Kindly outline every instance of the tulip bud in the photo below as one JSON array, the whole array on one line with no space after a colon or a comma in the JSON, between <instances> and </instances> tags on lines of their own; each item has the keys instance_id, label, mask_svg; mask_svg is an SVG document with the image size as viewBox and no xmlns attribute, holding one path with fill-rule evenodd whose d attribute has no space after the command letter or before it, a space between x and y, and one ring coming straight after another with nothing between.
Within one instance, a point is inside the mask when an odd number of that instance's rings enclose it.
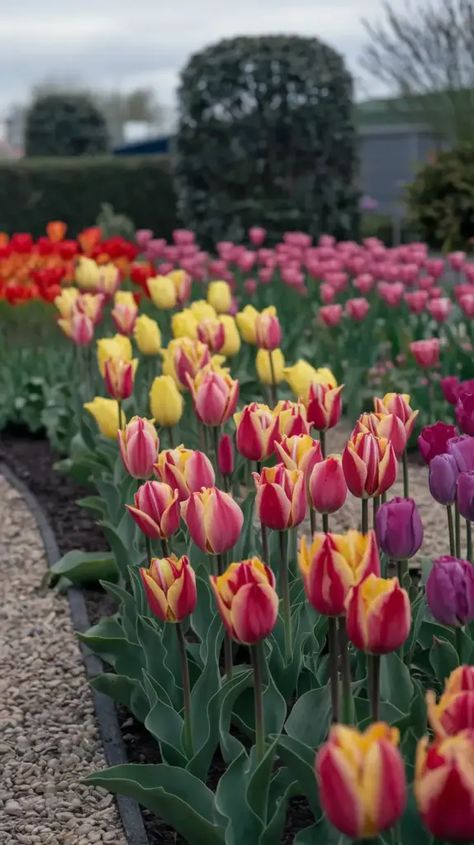
<instances>
[{"instance_id":1,"label":"tulip bud","mask_svg":"<svg viewBox=\"0 0 474 845\"><path fill-rule=\"evenodd\" d=\"M149 568L140 568L140 574L149 607L153 614L165 622L179 623L194 611L197 601L196 578L187 556L183 556L179 559L174 555L164 558L152 558Z\"/></svg>"},{"instance_id":2,"label":"tulip bud","mask_svg":"<svg viewBox=\"0 0 474 845\"><path fill-rule=\"evenodd\" d=\"M139 350L142 354L147 356L156 355L160 352L161 346L161 333L157 322L153 320L143 313L135 322L134 331L134 335L135 341Z\"/></svg>"},{"instance_id":3,"label":"tulip bud","mask_svg":"<svg viewBox=\"0 0 474 845\"><path fill-rule=\"evenodd\" d=\"M234 420L236 427L236 446L239 453L249 460L260 462L272 454L275 440L278 436L278 418L274 416L268 406L260 403L253 402L245 406L242 411L234 414Z\"/></svg>"},{"instance_id":4,"label":"tulip bud","mask_svg":"<svg viewBox=\"0 0 474 845\"><path fill-rule=\"evenodd\" d=\"M105 367L104 378L106 390L110 396L119 401L129 398L133 392L134 384L134 374L138 363L137 359L130 361L126 361L117 358L113 358L105 362Z\"/></svg>"},{"instance_id":5,"label":"tulip bud","mask_svg":"<svg viewBox=\"0 0 474 845\"><path fill-rule=\"evenodd\" d=\"M438 364L440 351L440 341L436 338L430 338L430 339L414 341L410 342L410 350L419 366L423 368L431 368Z\"/></svg>"},{"instance_id":6,"label":"tulip bud","mask_svg":"<svg viewBox=\"0 0 474 845\"><path fill-rule=\"evenodd\" d=\"M256 322L259 312L251 305L246 305L244 309L236 314L236 322L241 335L244 341L252 345L256 345Z\"/></svg>"},{"instance_id":7,"label":"tulip bud","mask_svg":"<svg viewBox=\"0 0 474 845\"><path fill-rule=\"evenodd\" d=\"M180 446L175 449L163 450L158 456L158 461L154 466L156 473L161 480L177 491L180 502L188 499L191 493L199 491L204 487L213 487L215 483L215 476L213 467L208 457L201 451L194 451Z\"/></svg>"},{"instance_id":8,"label":"tulip bud","mask_svg":"<svg viewBox=\"0 0 474 845\"><path fill-rule=\"evenodd\" d=\"M455 414L458 425L463 433L472 436L474 435L474 393L466 392L461 392L458 397L455 407Z\"/></svg>"},{"instance_id":9,"label":"tulip bud","mask_svg":"<svg viewBox=\"0 0 474 845\"><path fill-rule=\"evenodd\" d=\"M172 281L175 288L177 303L181 305L187 301L191 294L192 280L190 275L184 269L176 269L178 270L173 270L167 275Z\"/></svg>"},{"instance_id":10,"label":"tulip bud","mask_svg":"<svg viewBox=\"0 0 474 845\"><path fill-rule=\"evenodd\" d=\"M265 239L266 235L266 229L262 227L257 226L253 226L248 230L249 239L252 245L258 247L262 245Z\"/></svg>"},{"instance_id":11,"label":"tulip bud","mask_svg":"<svg viewBox=\"0 0 474 845\"><path fill-rule=\"evenodd\" d=\"M371 574L365 580L352 588L346 600L347 622L348 637L357 648L371 654L386 654L399 648L407 639L411 624L411 608L408 594L399 584L398 578L384 579Z\"/></svg>"},{"instance_id":12,"label":"tulip bud","mask_svg":"<svg viewBox=\"0 0 474 845\"><path fill-rule=\"evenodd\" d=\"M163 373L172 376L180 388L188 388L188 375L192 380L207 365L211 363L211 358L210 351L206 344L202 343L198 340L193 340L187 337L174 338L168 345L167 350L162 350L163 362Z\"/></svg>"},{"instance_id":13,"label":"tulip bud","mask_svg":"<svg viewBox=\"0 0 474 845\"><path fill-rule=\"evenodd\" d=\"M430 725L437 737L442 738L454 735L467 728L471 728L474 724L474 667L470 665L462 665L453 670L446 681L444 690L437 704L435 692L429 690L426 695L428 717Z\"/></svg>"},{"instance_id":14,"label":"tulip bud","mask_svg":"<svg viewBox=\"0 0 474 845\"><path fill-rule=\"evenodd\" d=\"M342 413L341 392L344 386L342 385L338 387L330 384L326 384L312 383L309 388L306 404L307 410L307 418L310 425L319 431L325 431L335 426L339 421Z\"/></svg>"},{"instance_id":15,"label":"tulip bud","mask_svg":"<svg viewBox=\"0 0 474 845\"><path fill-rule=\"evenodd\" d=\"M452 438L456 437L456 430L455 426L439 421L431 425L425 426L422 430L417 441L419 450L422 457L426 464L429 464L434 456L448 452L448 441Z\"/></svg>"},{"instance_id":16,"label":"tulip bud","mask_svg":"<svg viewBox=\"0 0 474 845\"><path fill-rule=\"evenodd\" d=\"M458 476L458 470L456 462L453 456L447 452L433 457L429 465L429 486L432 497L441 504L447 506L454 503L456 496L456 488Z\"/></svg>"},{"instance_id":17,"label":"tulip bud","mask_svg":"<svg viewBox=\"0 0 474 845\"><path fill-rule=\"evenodd\" d=\"M449 404L455 405L457 401L459 394L460 383L458 378L455 376L449 376L442 378L440 382L443 395L446 400Z\"/></svg>"},{"instance_id":18,"label":"tulip bud","mask_svg":"<svg viewBox=\"0 0 474 845\"><path fill-rule=\"evenodd\" d=\"M93 338L94 332L94 325L92 321L87 315L80 313L74 313L70 319L59 319L58 324L64 334L68 337L78 346L85 346L89 345Z\"/></svg>"},{"instance_id":19,"label":"tulip bud","mask_svg":"<svg viewBox=\"0 0 474 845\"><path fill-rule=\"evenodd\" d=\"M230 309L232 300L232 293L229 284L225 281L217 280L219 281L211 281L208 287L207 298L208 302L215 310L219 314L224 313L228 313Z\"/></svg>"},{"instance_id":20,"label":"tulip bud","mask_svg":"<svg viewBox=\"0 0 474 845\"><path fill-rule=\"evenodd\" d=\"M257 317L255 327L257 344L261 349L270 350L274 350L281 346L282 335L280 323L276 314L276 310L274 306L270 306L261 312Z\"/></svg>"},{"instance_id":21,"label":"tulip bud","mask_svg":"<svg viewBox=\"0 0 474 845\"><path fill-rule=\"evenodd\" d=\"M183 411L183 397L179 392L174 381L170 375L162 375L153 380L149 395L150 407L152 415L158 425L165 427L172 427L180 421Z\"/></svg>"},{"instance_id":22,"label":"tulip bud","mask_svg":"<svg viewBox=\"0 0 474 845\"><path fill-rule=\"evenodd\" d=\"M105 361L116 358L126 361L131 361L132 357L132 346L129 338L117 333L116 335L110 338L102 338L97 340L97 358L99 370L103 377L105 373Z\"/></svg>"},{"instance_id":23,"label":"tulip bud","mask_svg":"<svg viewBox=\"0 0 474 845\"><path fill-rule=\"evenodd\" d=\"M212 554L221 554L234 546L241 532L243 524L243 514L241 508L230 495L216 488L212 487L191 494L186 502L182 502L182 515L194 543L202 550Z\"/></svg>"},{"instance_id":24,"label":"tulip bud","mask_svg":"<svg viewBox=\"0 0 474 845\"><path fill-rule=\"evenodd\" d=\"M211 319L215 319L217 316L216 310L209 303L204 300L197 300L191 303L190 308L192 314L195 318L198 323Z\"/></svg>"},{"instance_id":25,"label":"tulip bud","mask_svg":"<svg viewBox=\"0 0 474 845\"><path fill-rule=\"evenodd\" d=\"M373 434L360 432L352 439L348 441L342 456L342 464L348 488L354 496L361 498L378 496L387 491L395 481L397 473L397 459L392 446L387 439L374 436Z\"/></svg>"},{"instance_id":26,"label":"tulip bud","mask_svg":"<svg viewBox=\"0 0 474 845\"><path fill-rule=\"evenodd\" d=\"M256 369L258 377L261 383L267 385L272 385L279 384L283 381L284 375L285 360L281 349L276 349L269 351L261 348L257 350L256 361ZM272 366L270 364L270 358L271 356Z\"/></svg>"},{"instance_id":27,"label":"tulip bud","mask_svg":"<svg viewBox=\"0 0 474 845\"><path fill-rule=\"evenodd\" d=\"M238 400L239 382L231 378L227 371L223 370L219 373L207 369L199 372L193 381L188 375L188 383L193 399L194 409L197 417L204 425L216 427L224 423L234 413Z\"/></svg>"},{"instance_id":28,"label":"tulip bud","mask_svg":"<svg viewBox=\"0 0 474 845\"><path fill-rule=\"evenodd\" d=\"M346 312L349 318L356 322L360 322L364 320L370 309L370 305L367 299L363 297L359 297L346 300Z\"/></svg>"},{"instance_id":29,"label":"tulip bud","mask_svg":"<svg viewBox=\"0 0 474 845\"><path fill-rule=\"evenodd\" d=\"M257 491L255 506L256 512L261 523L269 528L282 531L298 525L304 520L306 513L306 496L303 473L299 470L288 470L282 463L274 467L264 467L261 474L252 473Z\"/></svg>"},{"instance_id":30,"label":"tulip bud","mask_svg":"<svg viewBox=\"0 0 474 845\"><path fill-rule=\"evenodd\" d=\"M292 367L285 368L284 376L294 394L305 403L307 402L311 384L320 384L335 388L337 384L335 377L328 368L321 368L317 369L301 358Z\"/></svg>"},{"instance_id":31,"label":"tulip bud","mask_svg":"<svg viewBox=\"0 0 474 845\"><path fill-rule=\"evenodd\" d=\"M219 440L218 447L218 464L220 472L222 476L228 476L232 475L234 468L234 458L233 441L229 434L222 434Z\"/></svg>"},{"instance_id":32,"label":"tulip bud","mask_svg":"<svg viewBox=\"0 0 474 845\"><path fill-rule=\"evenodd\" d=\"M458 436L454 436L447 440L447 451L454 457L459 472L466 472L474 470L474 438L467 435ZM449 427L451 428L455 431L454 427Z\"/></svg>"},{"instance_id":33,"label":"tulip bud","mask_svg":"<svg viewBox=\"0 0 474 845\"><path fill-rule=\"evenodd\" d=\"M458 477L457 482L457 497L456 495L458 509L461 516L468 521L474 521L474 471L471 471L465 472L461 472Z\"/></svg>"},{"instance_id":34,"label":"tulip bud","mask_svg":"<svg viewBox=\"0 0 474 845\"><path fill-rule=\"evenodd\" d=\"M238 331L235 319L231 314L224 314L219 317L219 321L223 327L224 333L224 341L220 351L223 356L228 357L234 357L240 351L241 345L240 335Z\"/></svg>"},{"instance_id":35,"label":"tulip bud","mask_svg":"<svg viewBox=\"0 0 474 845\"><path fill-rule=\"evenodd\" d=\"M289 437L304 434L309 434L309 427L306 416L306 410L302 402L294 402L290 400L280 400L274 408L273 413L278 422L278 433L276 436L277 440L281 440L284 436Z\"/></svg>"},{"instance_id":36,"label":"tulip bud","mask_svg":"<svg viewBox=\"0 0 474 845\"><path fill-rule=\"evenodd\" d=\"M331 514L342 508L347 498L347 486L342 465L341 455L332 455L327 458L315 464L309 478L309 499L312 506L317 512Z\"/></svg>"},{"instance_id":37,"label":"tulip bud","mask_svg":"<svg viewBox=\"0 0 474 845\"><path fill-rule=\"evenodd\" d=\"M268 636L275 626L278 616L278 596L275 589L275 577L271 569L255 557L239 563L231 563L224 573L218 576L211 576L211 586L215 595L219 612L229 636L236 641L243 644L252 645Z\"/></svg>"},{"instance_id":38,"label":"tulip bud","mask_svg":"<svg viewBox=\"0 0 474 845\"><path fill-rule=\"evenodd\" d=\"M419 811L424 823L433 836L439 841L469 842L473 839L474 825L474 730L469 728L452 737L436 739L429 745L427 736L419 741L416 756L414 790Z\"/></svg>"},{"instance_id":39,"label":"tulip bud","mask_svg":"<svg viewBox=\"0 0 474 845\"><path fill-rule=\"evenodd\" d=\"M320 613L330 616L338 616L345 614L345 602L351 587L365 579L369 574L380 575L380 561L374 532L370 531L365 535L351 529L345 534L315 533L309 546L305 536L301 538L298 554L298 563L309 603Z\"/></svg>"},{"instance_id":40,"label":"tulip bud","mask_svg":"<svg viewBox=\"0 0 474 845\"><path fill-rule=\"evenodd\" d=\"M197 340L197 329L198 323L189 307L172 315L171 321L172 333L174 339L186 337L192 340Z\"/></svg>"},{"instance_id":41,"label":"tulip bud","mask_svg":"<svg viewBox=\"0 0 474 845\"><path fill-rule=\"evenodd\" d=\"M371 725L362 733L354 728L338 725L332 727L328 741L323 744L316 757L316 771L319 787L319 795L322 807L332 825L352 839L371 839L396 823L403 813L406 801L406 783L404 762L398 749L399 731L379 721Z\"/></svg>"},{"instance_id":42,"label":"tulip bud","mask_svg":"<svg viewBox=\"0 0 474 845\"><path fill-rule=\"evenodd\" d=\"M170 486L164 483L155 481L147 481L139 487L134 497L134 506L126 505L127 509L142 532L151 539L165 539L175 533L179 526L180 514L177 491L173 491Z\"/></svg>"},{"instance_id":43,"label":"tulip bud","mask_svg":"<svg viewBox=\"0 0 474 845\"><path fill-rule=\"evenodd\" d=\"M378 508L376 518L376 531L377 539L382 550L391 558L398 561L406 560L414 556L421 546L423 539L423 525L415 501L410 498L395 497L389 501L383 504Z\"/></svg>"},{"instance_id":44,"label":"tulip bud","mask_svg":"<svg viewBox=\"0 0 474 845\"><path fill-rule=\"evenodd\" d=\"M303 473L306 481L308 480L314 467L317 463L322 461L321 447L319 441L314 440L308 433L289 435L284 434L280 442L275 441L274 446L277 453L286 467L291 470L300 469Z\"/></svg>"},{"instance_id":45,"label":"tulip bud","mask_svg":"<svg viewBox=\"0 0 474 845\"><path fill-rule=\"evenodd\" d=\"M102 397L96 397L91 401L84 404L84 408L94 417L102 435L111 439L116 439L119 430L118 421L118 413L116 400ZM121 422L121 428L123 428L126 422L125 414L121 410L120 414Z\"/></svg>"},{"instance_id":46,"label":"tulip bud","mask_svg":"<svg viewBox=\"0 0 474 845\"><path fill-rule=\"evenodd\" d=\"M79 296L79 290L73 286L68 288L63 288L58 296L55 296L54 303L62 319L67 321L71 319L75 311L75 305Z\"/></svg>"},{"instance_id":47,"label":"tulip bud","mask_svg":"<svg viewBox=\"0 0 474 845\"><path fill-rule=\"evenodd\" d=\"M146 419L136 416L130 420L123 430L118 433L118 440L122 461L128 473L135 478L148 478L152 475L159 448L159 439L153 423Z\"/></svg>"},{"instance_id":48,"label":"tulip bud","mask_svg":"<svg viewBox=\"0 0 474 845\"><path fill-rule=\"evenodd\" d=\"M352 440L358 432L368 433L372 433L374 436L384 438L390 442L397 458L400 459L407 445L407 436L405 426L401 419L393 414L381 413L364 413L358 419L351 435Z\"/></svg>"},{"instance_id":49,"label":"tulip bud","mask_svg":"<svg viewBox=\"0 0 474 845\"><path fill-rule=\"evenodd\" d=\"M127 336L130 336L133 332L138 312L137 306L134 301L132 304L118 301L114 306L111 312L111 314L115 327L118 332Z\"/></svg>"},{"instance_id":50,"label":"tulip bud","mask_svg":"<svg viewBox=\"0 0 474 845\"><path fill-rule=\"evenodd\" d=\"M442 624L458 627L469 623L474 620L474 566L467 561L448 556L443 556L434 561L426 583L426 597L429 608L434 618Z\"/></svg>"},{"instance_id":51,"label":"tulip bud","mask_svg":"<svg viewBox=\"0 0 474 845\"><path fill-rule=\"evenodd\" d=\"M217 352L222 349L225 341L225 332L223 324L216 318L207 319L198 324L197 329L199 340L207 345L212 352Z\"/></svg>"},{"instance_id":52,"label":"tulip bud","mask_svg":"<svg viewBox=\"0 0 474 845\"><path fill-rule=\"evenodd\" d=\"M164 310L170 310L175 307L177 300L176 290L173 281L168 276L158 276L147 279L147 288L153 303L158 308Z\"/></svg>"}]
</instances>

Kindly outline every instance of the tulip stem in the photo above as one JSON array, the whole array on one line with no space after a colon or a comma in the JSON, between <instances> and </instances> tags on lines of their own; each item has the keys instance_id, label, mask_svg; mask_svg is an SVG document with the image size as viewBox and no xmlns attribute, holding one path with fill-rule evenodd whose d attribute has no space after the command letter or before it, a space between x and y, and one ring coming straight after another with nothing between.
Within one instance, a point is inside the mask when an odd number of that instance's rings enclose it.
<instances>
[{"instance_id":1,"label":"tulip stem","mask_svg":"<svg viewBox=\"0 0 474 845\"><path fill-rule=\"evenodd\" d=\"M169 555L169 550L168 543L165 537L161 539L162 552L164 557L168 557Z\"/></svg>"},{"instance_id":2,"label":"tulip stem","mask_svg":"<svg viewBox=\"0 0 474 845\"><path fill-rule=\"evenodd\" d=\"M472 533L471 522L466 519L466 555L467 559L472 563L473 561L472 538Z\"/></svg>"},{"instance_id":3,"label":"tulip stem","mask_svg":"<svg viewBox=\"0 0 474 845\"><path fill-rule=\"evenodd\" d=\"M454 557L456 553L455 542L454 525L452 505L447 505L447 513L448 525L449 539L450 555Z\"/></svg>"},{"instance_id":4,"label":"tulip stem","mask_svg":"<svg viewBox=\"0 0 474 845\"><path fill-rule=\"evenodd\" d=\"M316 512L313 506L310 506L310 525L311 535L313 536L314 534L317 530L317 523Z\"/></svg>"},{"instance_id":5,"label":"tulip stem","mask_svg":"<svg viewBox=\"0 0 474 845\"><path fill-rule=\"evenodd\" d=\"M261 522L261 531L262 551L263 561L269 566L269 553L268 538L268 534L266 526Z\"/></svg>"},{"instance_id":6,"label":"tulip stem","mask_svg":"<svg viewBox=\"0 0 474 845\"><path fill-rule=\"evenodd\" d=\"M324 430L320 430L319 434L319 438L322 457L326 459L326 431Z\"/></svg>"},{"instance_id":7,"label":"tulip stem","mask_svg":"<svg viewBox=\"0 0 474 845\"><path fill-rule=\"evenodd\" d=\"M362 508L362 533L367 535L369 526L368 511L368 498L361 498Z\"/></svg>"},{"instance_id":8,"label":"tulip stem","mask_svg":"<svg viewBox=\"0 0 474 845\"><path fill-rule=\"evenodd\" d=\"M264 712L263 689L263 674L265 661L264 646L263 641L259 641L250 647L250 652L254 677L254 695L255 717L255 730L256 760L259 764L265 755L265 727Z\"/></svg>"},{"instance_id":9,"label":"tulip stem","mask_svg":"<svg viewBox=\"0 0 474 845\"><path fill-rule=\"evenodd\" d=\"M462 627L455 626L455 636L456 648L459 658L460 666L463 662L463 631Z\"/></svg>"},{"instance_id":10,"label":"tulip stem","mask_svg":"<svg viewBox=\"0 0 474 845\"><path fill-rule=\"evenodd\" d=\"M373 527L375 531L375 529L377 512L380 504L380 497L378 496L374 496L373 501Z\"/></svg>"},{"instance_id":11,"label":"tulip stem","mask_svg":"<svg viewBox=\"0 0 474 845\"><path fill-rule=\"evenodd\" d=\"M174 449L174 442L173 427L169 425L168 430L168 436L169 444L171 449Z\"/></svg>"},{"instance_id":12,"label":"tulip stem","mask_svg":"<svg viewBox=\"0 0 474 845\"><path fill-rule=\"evenodd\" d=\"M219 450L219 438L220 430L219 426L212 426L215 461L215 467L216 479L220 488L222 485L222 480L219 465L219 460L218 456Z\"/></svg>"},{"instance_id":13,"label":"tulip stem","mask_svg":"<svg viewBox=\"0 0 474 845\"><path fill-rule=\"evenodd\" d=\"M349 643L347 634L345 617L341 616L339 619L339 645L341 660L342 692L342 719L344 724L354 724L355 719L351 685L351 672L349 656Z\"/></svg>"},{"instance_id":14,"label":"tulip stem","mask_svg":"<svg viewBox=\"0 0 474 845\"><path fill-rule=\"evenodd\" d=\"M183 713L184 727L183 742L185 752L189 759L193 756L193 741L192 730L191 707L191 695L190 684L189 667L187 658L186 643L181 623L176 623L176 627L181 666L183 693Z\"/></svg>"},{"instance_id":15,"label":"tulip stem","mask_svg":"<svg viewBox=\"0 0 474 845\"><path fill-rule=\"evenodd\" d=\"M273 406L277 404L278 399L277 392L277 388L275 371L272 353L272 350L268 350L271 379L270 390L271 402Z\"/></svg>"},{"instance_id":16,"label":"tulip stem","mask_svg":"<svg viewBox=\"0 0 474 845\"><path fill-rule=\"evenodd\" d=\"M397 576L401 587L405 587L404 582L406 577L409 573L408 568L408 560L397 560Z\"/></svg>"},{"instance_id":17,"label":"tulip stem","mask_svg":"<svg viewBox=\"0 0 474 845\"><path fill-rule=\"evenodd\" d=\"M291 659L292 653L292 636L291 611L288 566L288 547L286 531L279 531L280 558L280 588L282 597L285 644L285 655L287 663Z\"/></svg>"},{"instance_id":18,"label":"tulip stem","mask_svg":"<svg viewBox=\"0 0 474 845\"><path fill-rule=\"evenodd\" d=\"M148 563L148 566L151 566L152 556L151 539L147 536L145 535L146 550Z\"/></svg>"},{"instance_id":19,"label":"tulip stem","mask_svg":"<svg viewBox=\"0 0 474 845\"><path fill-rule=\"evenodd\" d=\"M460 514L458 508L457 503L455 503L455 556L460 559L461 553L461 531Z\"/></svg>"},{"instance_id":20,"label":"tulip stem","mask_svg":"<svg viewBox=\"0 0 474 845\"><path fill-rule=\"evenodd\" d=\"M328 533L329 531L329 514L327 513L323 513L322 516L322 522L323 532Z\"/></svg>"},{"instance_id":21,"label":"tulip stem","mask_svg":"<svg viewBox=\"0 0 474 845\"><path fill-rule=\"evenodd\" d=\"M121 400L117 400L118 423L118 431L122 431L122 409L121 404L122 406Z\"/></svg>"},{"instance_id":22,"label":"tulip stem","mask_svg":"<svg viewBox=\"0 0 474 845\"><path fill-rule=\"evenodd\" d=\"M409 498L409 472L408 465L407 450L405 449L402 454L403 479L403 494L405 498Z\"/></svg>"},{"instance_id":23,"label":"tulip stem","mask_svg":"<svg viewBox=\"0 0 474 845\"><path fill-rule=\"evenodd\" d=\"M328 617L328 645L330 672L331 698L332 714L332 721L338 723L340 718L339 711L339 684L338 661L337 622L336 617Z\"/></svg>"},{"instance_id":24,"label":"tulip stem","mask_svg":"<svg viewBox=\"0 0 474 845\"><path fill-rule=\"evenodd\" d=\"M375 722L379 720L379 694L380 672L380 655L369 654L367 655L368 675L368 684L369 698L372 718Z\"/></svg>"}]
</instances>

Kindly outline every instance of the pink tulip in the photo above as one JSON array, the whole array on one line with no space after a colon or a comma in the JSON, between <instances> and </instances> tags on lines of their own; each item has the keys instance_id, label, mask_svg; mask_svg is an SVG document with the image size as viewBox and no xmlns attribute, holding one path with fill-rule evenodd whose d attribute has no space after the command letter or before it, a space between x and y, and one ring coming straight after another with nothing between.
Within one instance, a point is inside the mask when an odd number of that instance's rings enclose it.
<instances>
[{"instance_id":1,"label":"pink tulip","mask_svg":"<svg viewBox=\"0 0 474 845\"><path fill-rule=\"evenodd\" d=\"M318 314L319 319L327 326L332 327L337 326L341 321L343 312L341 304L333 304L331 305L325 305L320 307Z\"/></svg>"},{"instance_id":2,"label":"pink tulip","mask_svg":"<svg viewBox=\"0 0 474 845\"><path fill-rule=\"evenodd\" d=\"M216 488L204 488L199 492L192 493L187 501L182 503L182 515L194 543L202 550L211 554L220 554L232 548L238 540L243 524L243 514L241 508L230 495Z\"/></svg>"},{"instance_id":3,"label":"pink tulip","mask_svg":"<svg viewBox=\"0 0 474 845\"><path fill-rule=\"evenodd\" d=\"M414 357L418 365L424 368L430 368L434 366L439 362L440 346L440 341L436 337L424 340L414 341L410 343L410 350Z\"/></svg>"},{"instance_id":4,"label":"pink tulip","mask_svg":"<svg viewBox=\"0 0 474 845\"><path fill-rule=\"evenodd\" d=\"M452 309L452 304L450 300L444 296L440 298L432 299L427 303L426 309L437 322L443 322L447 320Z\"/></svg>"},{"instance_id":5,"label":"pink tulip","mask_svg":"<svg viewBox=\"0 0 474 845\"><path fill-rule=\"evenodd\" d=\"M258 226L254 226L250 228L248 233L250 242L253 246L260 247L265 240L266 236L266 229Z\"/></svg>"},{"instance_id":6,"label":"pink tulip","mask_svg":"<svg viewBox=\"0 0 474 845\"><path fill-rule=\"evenodd\" d=\"M119 431L117 437L122 461L128 473L135 478L148 478L152 475L159 448L159 439L155 428L152 422L144 418L138 417L133 417L123 430Z\"/></svg>"},{"instance_id":7,"label":"pink tulip","mask_svg":"<svg viewBox=\"0 0 474 845\"><path fill-rule=\"evenodd\" d=\"M239 392L239 381L232 379L228 372L216 373L211 370L205 371L201 370L193 381L188 375L188 383L193 399L195 412L198 418L204 425L216 427L225 422L235 411L237 404Z\"/></svg>"},{"instance_id":8,"label":"pink tulip","mask_svg":"<svg viewBox=\"0 0 474 845\"><path fill-rule=\"evenodd\" d=\"M361 297L362 298L355 298L347 300L346 305L346 312L349 318L357 322L363 321L367 315L370 308L369 302L365 298Z\"/></svg>"},{"instance_id":9,"label":"pink tulip","mask_svg":"<svg viewBox=\"0 0 474 845\"><path fill-rule=\"evenodd\" d=\"M167 484L155 481L147 481L138 488L134 498L134 506L126 505L127 509L142 532L151 539L166 539L178 530L180 519L180 512L177 491L173 491Z\"/></svg>"},{"instance_id":10,"label":"pink tulip","mask_svg":"<svg viewBox=\"0 0 474 845\"><path fill-rule=\"evenodd\" d=\"M423 312L429 297L428 292L424 290L415 290L417 291L407 292L404 297L411 313L415 314L419 314Z\"/></svg>"}]
</instances>

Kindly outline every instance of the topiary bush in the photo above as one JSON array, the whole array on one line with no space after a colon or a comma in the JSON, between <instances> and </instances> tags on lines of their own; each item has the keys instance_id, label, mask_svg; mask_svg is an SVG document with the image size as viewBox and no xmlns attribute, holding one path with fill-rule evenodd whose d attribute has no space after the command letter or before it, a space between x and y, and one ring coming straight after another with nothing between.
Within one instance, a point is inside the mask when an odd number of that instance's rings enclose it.
<instances>
[{"instance_id":1,"label":"topiary bush","mask_svg":"<svg viewBox=\"0 0 474 845\"><path fill-rule=\"evenodd\" d=\"M474 145L470 144L436 154L430 161L419 170L413 182L407 189L407 201L410 218L417 231L420 238L428 242L432 247L450 250L458 248L465 248L474 236Z\"/></svg>"},{"instance_id":2,"label":"topiary bush","mask_svg":"<svg viewBox=\"0 0 474 845\"><path fill-rule=\"evenodd\" d=\"M77 156L94 155L106 152L108 145L107 129L105 119L99 110L87 96L82 94L57 94L44 95L34 101L27 112L25 132L25 151L27 156Z\"/></svg>"},{"instance_id":3,"label":"topiary bush","mask_svg":"<svg viewBox=\"0 0 474 845\"><path fill-rule=\"evenodd\" d=\"M186 225L196 231L201 242L209 244L224 238L240 239L248 227L256 223L266 226L273 241L288 229L301 229L316 236L325 231L342 238L355 235L358 218L358 193L354 185L356 168L355 135L352 119L352 80L339 54L316 38L267 36L263 37L241 37L222 41L193 56L181 74L178 130L175 142L175 172L181 217Z\"/></svg>"}]
</instances>

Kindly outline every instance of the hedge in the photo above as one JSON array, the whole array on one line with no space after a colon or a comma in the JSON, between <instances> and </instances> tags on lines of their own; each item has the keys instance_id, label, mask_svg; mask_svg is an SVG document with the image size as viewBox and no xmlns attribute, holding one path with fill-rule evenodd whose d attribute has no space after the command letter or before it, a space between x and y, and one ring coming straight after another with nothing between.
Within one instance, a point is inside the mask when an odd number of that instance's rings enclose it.
<instances>
[{"instance_id":1,"label":"hedge","mask_svg":"<svg viewBox=\"0 0 474 845\"><path fill-rule=\"evenodd\" d=\"M23 159L19 161L0 162L0 232L29 231L35 236L43 234L48 220L61 219L67 222L71 236L86 227L94 224L103 203L110 203L116 212L127 215L137 228L151 228L159 237L168 237L178 224L175 195L169 161L166 157L116 157Z\"/></svg>"}]
</instances>

